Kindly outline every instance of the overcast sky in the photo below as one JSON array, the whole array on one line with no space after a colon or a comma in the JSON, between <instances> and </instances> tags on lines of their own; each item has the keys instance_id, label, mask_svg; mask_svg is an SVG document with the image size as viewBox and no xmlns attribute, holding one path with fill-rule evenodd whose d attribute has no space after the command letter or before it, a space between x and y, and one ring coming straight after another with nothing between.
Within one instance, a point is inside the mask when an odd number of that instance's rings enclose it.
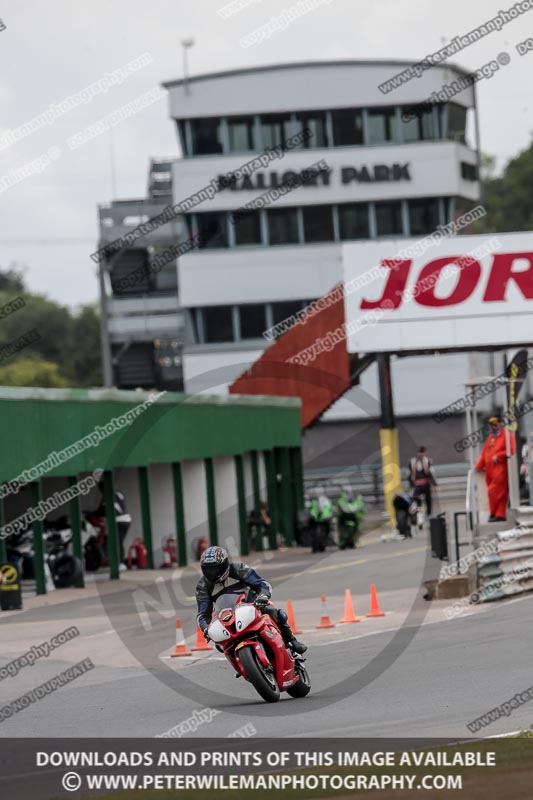
<instances>
[{"instance_id":1,"label":"overcast sky","mask_svg":"<svg viewBox=\"0 0 533 800\"><path fill-rule=\"evenodd\" d=\"M170 79L182 77L181 38L193 37L196 43L190 51L190 74L275 63L308 60L395 58L419 60L456 35L464 34L513 4L507 0L370 0L328 0L261 44L242 49L239 39L292 5L295 0L257 0L227 20L216 13L228 0L68 0L3 0L0 17L6 29L0 31L0 143L5 132L20 125L146 52L154 59L124 81L0 152L0 267L16 262L26 266L29 288L70 306L97 300L95 266L89 257L97 241L97 204L113 199L109 133L105 133L71 152L66 143L67 138ZM483 151L497 156L499 167L529 144L533 123L532 83L533 51L520 58L514 46L533 33L533 9L455 56L453 62L473 71L505 50L511 57L511 64L477 85ZM178 156L174 127L168 117L165 96L112 129L117 198L144 197L150 156ZM44 170L2 191L2 177L50 152L56 156Z\"/></svg>"}]
</instances>

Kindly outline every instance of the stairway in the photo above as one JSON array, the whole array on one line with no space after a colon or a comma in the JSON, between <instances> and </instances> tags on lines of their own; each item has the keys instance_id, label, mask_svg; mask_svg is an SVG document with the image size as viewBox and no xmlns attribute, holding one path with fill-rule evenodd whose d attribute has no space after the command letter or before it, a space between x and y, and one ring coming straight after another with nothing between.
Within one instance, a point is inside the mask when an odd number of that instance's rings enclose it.
<instances>
[{"instance_id":1,"label":"stairway","mask_svg":"<svg viewBox=\"0 0 533 800\"><path fill-rule=\"evenodd\" d=\"M278 338L245 373L230 385L229 392L234 394L271 395L302 398L301 423L304 429L316 422L349 388L359 382L359 376L371 362L371 358L348 354L344 335L344 298L342 288L340 284L313 305L314 310L320 302L320 310L309 313Z\"/></svg>"}]
</instances>

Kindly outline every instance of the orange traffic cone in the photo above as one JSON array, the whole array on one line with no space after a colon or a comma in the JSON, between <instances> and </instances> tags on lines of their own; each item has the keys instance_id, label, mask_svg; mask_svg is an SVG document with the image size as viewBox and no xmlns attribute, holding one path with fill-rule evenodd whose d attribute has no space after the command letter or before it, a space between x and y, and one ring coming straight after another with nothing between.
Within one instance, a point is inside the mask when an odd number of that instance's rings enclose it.
<instances>
[{"instance_id":1,"label":"orange traffic cone","mask_svg":"<svg viewBox=\"0 0 533 800\"><path fill-rule=\"evenodd\" d=\"M211 651L214 649L208 643L205 638L200 628L197 625L196 642L195 646L191 648L191 651Z\"/></svg>"},{"instance_id":2,"label":"orange traffic cone","mask_svg":"<svg viewBox=\"0 0 533 800\"><path fill-rule=\"evenodd\" d=\"M378 600L377 595L375 584L371 584L370 589L370 612L365 616L370 617L381 617L386 615L380 608Z\"/></svg>"},{"instance_id":3,"label":"orange traffic cone","mask_svg":"<svg viewBox=\"0 0 533 800\"><path fill-rule=\"evenodd\" d=\"M332 628L336 626L331 620L327 607L326 602L326 596L322 594L321 599L322 607L322 611L320 623L315 627L320 629L327 628Z\"/></svg>"},{"instance_id":4,"label":"orange traffic cone","mask_svg":"<svg viewBox=\"0 0 533 800\"><path fill-rule=\"evenodd\" d=\"M287 604L287 610L288 622L294 634L301 634L303 631L297 627L295 620L294 610L293 608L292 601L288 599Z\"/></svg>"},{"instance_id":5,"label":"orange traffic cone","mask_svg":"<svg viewBox=\"0 0 533 800\"><path fill-rule=\"evenodd\" d=\"M361 618L355 616L354 608L350 591L349 589L345 589L345 594L344 617L338 623L353 623L360 622Z\"/></svg>"},{"instance_id":6,"label":"orange traffic cone","mask_svg":"<svg viewBox=\"0 0 533 800\"><path fill-rule=\"evenodd\" d=\"M187 648L185 642L182 625L180 619L176 619L176 645L173 653L171 653L171 657L191 656L191 652Z\"/></svg>"}]
</instances>

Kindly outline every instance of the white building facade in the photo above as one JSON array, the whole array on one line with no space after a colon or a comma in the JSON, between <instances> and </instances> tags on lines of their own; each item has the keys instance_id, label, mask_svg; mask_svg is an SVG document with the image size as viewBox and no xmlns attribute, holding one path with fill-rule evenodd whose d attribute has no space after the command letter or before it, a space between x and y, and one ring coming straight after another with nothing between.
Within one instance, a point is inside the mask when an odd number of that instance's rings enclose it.
<instances>
[{"instance_id":1,"label":"white building facade","mask_svg":"<svg viewBox=\"0 0 533 800\"><path fill-rule=\"evenodd\" d=\"M341 249L344 242L421 237L450 222L478 204L479 194L475 90L470 86L446 102L433 103L408 120L411 109L465 72L451 65L436 67L385 95L378 86L405 67L405 62L336 61L281 65L206 75L168 83L170 116L176 120L183 156L173 163L173 203L181 203L204 187L211 187L208 199L192 206L184 216L189 236L202 235L201 246L178 260L179 303L185 314L183 369L185 392L225 391L227 386L251 364L269 343L262 333L325 293L341 280ZM440 355L440 368L425 391L413 377L413 369L422 367L429 357L395 360L394 373L397 414L428 414L453 400L470 371L468 354ZM285 147L277 156L237 180L219 180L255 157L304 133L308 138L297 147ZM231 214L271 189L286 185L296 174L299 185L237 221ZM326 414L328 419L365 417L367 413L347 396ZM376 377L372 367L362 377L361 388L377 398Z\"/></svg>"}]
</instances>

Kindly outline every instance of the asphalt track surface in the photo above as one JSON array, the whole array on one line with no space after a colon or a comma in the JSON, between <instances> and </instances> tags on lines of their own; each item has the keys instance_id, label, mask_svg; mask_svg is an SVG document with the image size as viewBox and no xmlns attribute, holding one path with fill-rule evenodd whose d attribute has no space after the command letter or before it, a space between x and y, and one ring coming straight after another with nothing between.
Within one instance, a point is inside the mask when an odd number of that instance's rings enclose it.
<instances>
[{"instance_id":1,"label":"asphalt track surface","mask_svg":"<svg viewBox=\"0 0 533 800\"><path fill-rule=\"evenodd\" d=\"M81 635L15 676L0 680L0 708L78 661L90 656L96 668L0 724L0 737L135 737L160 735L189 719L195 710L211 707L220 712L186 736L225 737L250 722L259 737L444 737L452 739L472 736L465 724L532 686L530 628L532 596L479 606L451 621L442 612L449 602L424 602L421 583L437 573L439 564L428 554L425 536L406 542L382 543L374 533L355 551L314 556L301 550L256 558L259 570L274 584L274 599L281 605L290 597L294 603L303 638L309 645L307 664L313 684L311 695L299 701L284 695L278 704L266 705L242 679L236 680L232 670L218 653L200 654L192 658L170 659L177 612L183 620L190 645L194 639L192 592L197 575L192 569L180 583L180 602L151 613L148 630L140 623L132 592L138 591L134 573L121 583L98 582L98 591L78 599L73 589L66 603L57 591L45 605L2 616L0 623L0 668L30 648L75 623ZM386 616L324 631L314 629L320 618L320 593L328 595L328 609L334 622L342 617L344 589L350 588L358 615L368 612L368 586L375 581ZM533 703L529 702L479 731L478 737L529 728L533 722ZM153 592L154 575L142 574L148 592Z\"/></svg>"}]
</instances>

